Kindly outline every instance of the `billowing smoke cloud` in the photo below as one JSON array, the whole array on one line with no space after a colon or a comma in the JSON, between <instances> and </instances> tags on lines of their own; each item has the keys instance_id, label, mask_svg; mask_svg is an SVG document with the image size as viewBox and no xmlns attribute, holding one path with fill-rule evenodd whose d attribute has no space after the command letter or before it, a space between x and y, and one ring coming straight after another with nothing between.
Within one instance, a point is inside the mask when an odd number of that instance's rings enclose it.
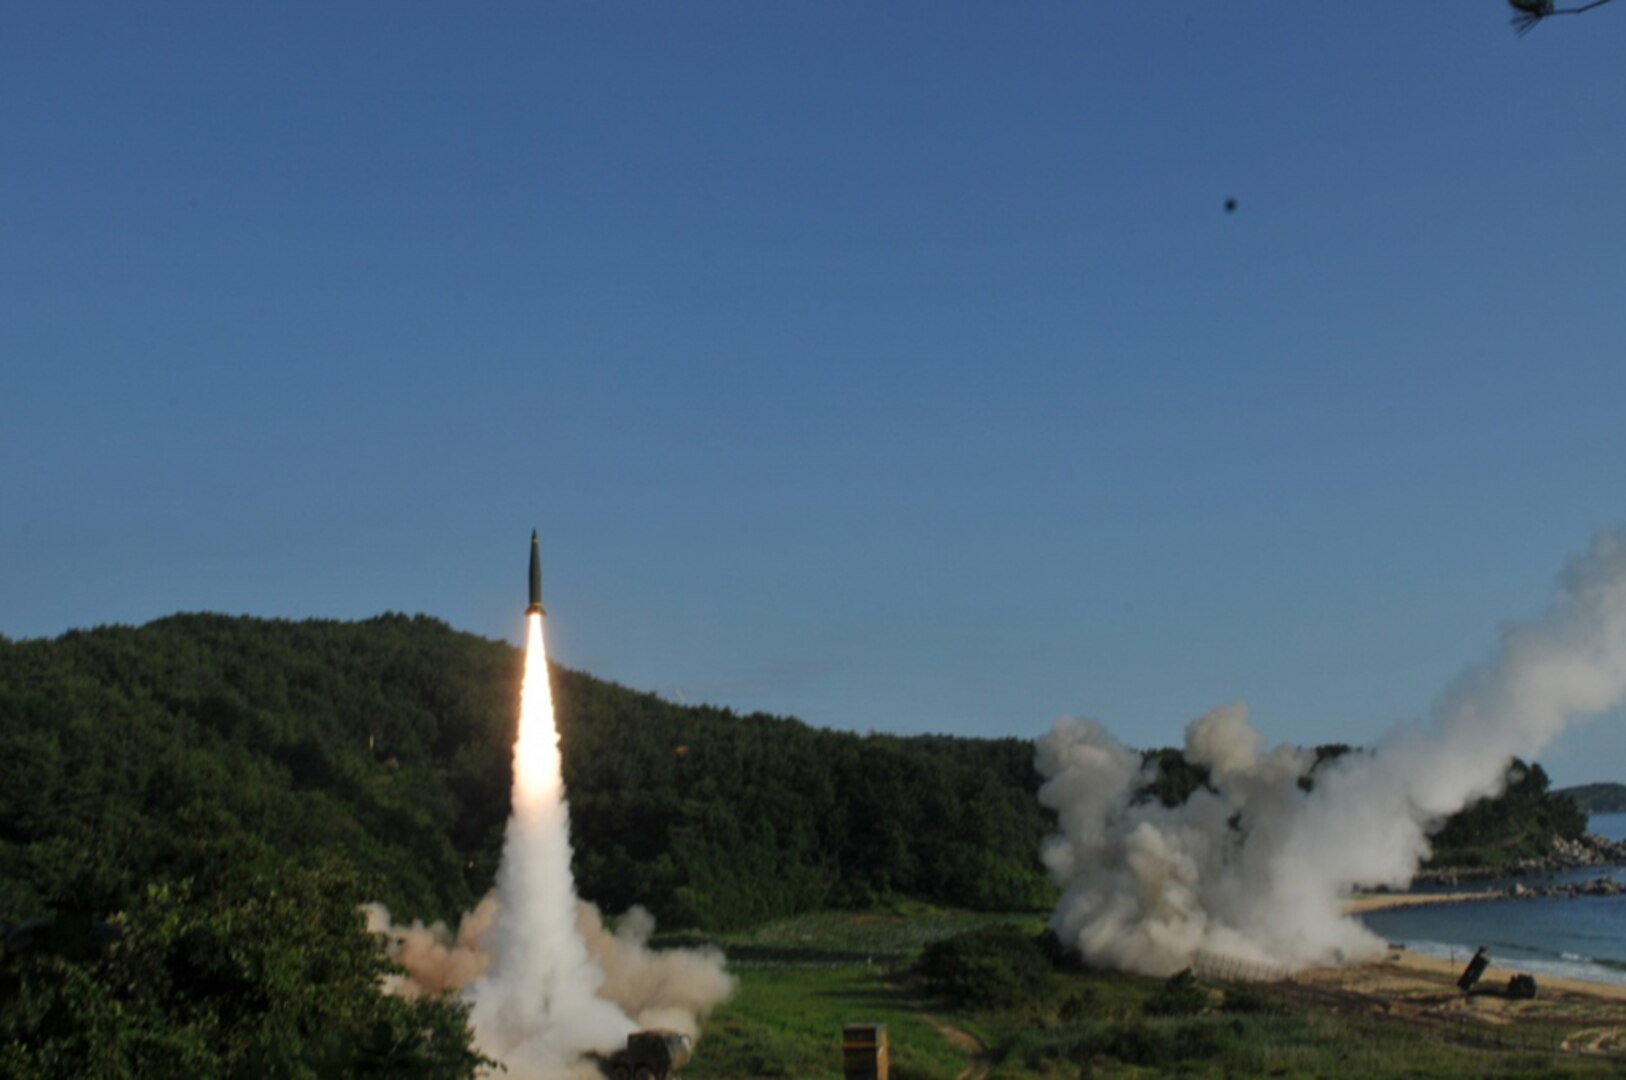
<instances>
[{"instance_id":1,"label":"billowing smoke cloud","mask_svg":"<svg viewBox=\"0 0 1626 1080\"><path fill-rule=\"evenodd\" d=\"M606 931L596 908L578 899L571 871L571 843L539 608L528 615L528 635L518 734L515 742L512 805L495 891L466 916L455 935L443 925L394 927L382 906L368 907L369 926L384 936L389 954L407 970L390 988L408 996L457 991L471 1003L470 1018L479 1050L502 1063L513 1080L569 1080L597 1075L585 1055L615 1051L640 1027L659 1027L697 1036L703 1017L733 991L719 950L655 952L646 947L655 923L641 908L627 913L614 935Z\"/></svg>"},{"instance_id":2,"label":"billowing smoke cloud","mask_svg":"<svg viewBox=\"0 0 1626 1080\"><path fill-rule=\"evenodd\" d=\"M482 976L491 964L483 939L500 910L495 894L483 898L470 913L465 914L455 934L441 921L426 926L420 920L398 927L392 922L387 907L377 903L364 905L368 931L385 937L387 956L406 970L406 974L391 976L386 983L386 991L411 999L460 990Z\"/></svg>"},{"instance_id":3,"label":"billowing smoke cloud","mask_svg":"<svg viewBox=\"0 0 1626 1080\"><path fill-rule=\"evenodd\" d=\"M641 907L634 907L619 919L613 934L605 929L596 906L583 902L579 911L579 927L590 953L603 970L605 978L599 993L635 1020L640 1028L677 1031L698 1039L701 1023L714 1007L732 995L736 981L725 971L723 954L715 948L651 950L647 945L656 925L652 916Z\"/></svg>"},{"instance_id":4,"label":"billowing smoke cloud","mask_svg":"<svg viewBox=\"0 0 1626 1080\"><path fill-rule=\"evenodd\" d=\"M726 972L724 955L715 948L653 950L648 945L656 923L646 910L635 906L619 919L613 933L606 927L598 908L587 901L576 902L576 931L598 973L597 997L616 1008L636 1029L674 1030L698 1039L701 1025L712 1010L732 994L736 980ZM395 925L383 904L366 905L367 929L385 937L387 954L406 971L390 980L387 990L408 998L461 991L477 985L493 961L488 935L501 914L500 902L493 892L464 917L455 933L443 923Z\"/></svg>"},{"instance_id":5,"label":"billowing smoke cloud","mask_svg":"<svg viewBox=\"0 0 1626 1080\"><path fill-rule=\"evenodd\" d=\"M1355 886L1406 886L1429 850L1428 837L1451 813L1505 788L1510 757L1532 758L1572 720L1617 706L1626 695L1626 536L1604 533L1562 573L1557 597L1542 619L1508 627L1491 659L1461 676L1436 703L1428 723L1395 728L1369 751L1349 754L1315 769L1310 792L1298 783L1314 763L1314 755L1290 745L1265 752L1242 704L1226 706L1193 721L1186 730L1185 756L1211 769L1210 785L1174 809L1136 796L1156 772L1094 721L1063 718L1038 742L1037 767L1045 779L1039 799L1058 813L1060 832L1046 839L1042 859L1065 893L1051 919L1052 928L1090 963L1154 974L1172 974L1203 953L1292 968L1372 955L1383 943L1343 912L1343 900Z\"/></svg>"}]
</instances>

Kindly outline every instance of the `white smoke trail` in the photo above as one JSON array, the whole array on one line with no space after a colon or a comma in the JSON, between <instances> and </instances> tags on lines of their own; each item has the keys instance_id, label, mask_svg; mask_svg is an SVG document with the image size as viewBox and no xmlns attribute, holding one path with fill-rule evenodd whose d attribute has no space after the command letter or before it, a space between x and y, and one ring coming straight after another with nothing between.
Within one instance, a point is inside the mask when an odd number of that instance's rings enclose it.
<instances>
[{"instance_id":1,"label":"white smoke trail","mask_svg":"<svg viewBox=\"0 0 1626 1080\"><path fill-rule=\"evenodd\" d=\"M560 1069L590 1051L614 1050L637 1026L620 1009L596 995L604 974L590 956L576 925L577 900L571 869L571 848L540 612L528 615L528 634L519 728L514 751L513 803L496 889L502 911L490 930L492 966L470 989L471 1019L480 1049L517 1071Z\"/></svg>"},{"instance_id":2,"label":"white smoke trail","mask_svg":"<svg viewBox=\"0 0 1626 1080\"><path fill-rule=\"evenodd\" d=\"M470 1017L479 1050L501 1062L514 1080L561 1080L598 1075L583 1059L588 1052L614 1052L640 1027L659 1027L695 1036L707 1013L732 993L734 984L717 949L653 951L646 948L654 920L639 907L627 913L614 936L605 930L597 908L578 899L572 875L568 808L565 799L540 613L531 613L529 621L519 727L514 753L513 804L495 891L465 916L455 936L443 924L394 926L382 905L367 906L369 928L385 937L387 953L407 971L387 988L408 997L459 990L471 1003Z\"/></svg>"},{"instance_id":3,"label":"white smoke trail","mask_svg":"<svg viewBox=\"0 0 1626 1080\"><path fill-rule=\"evenodd\" d=\"M1046 779L1039 798L1058 813L1060 832L1046 839L1041 858L1065 892L1050 922L1060 937L1091 963L1154 974L1171 974L1205 952L1295 968L1373 954L1383 943L1343 913L1343 899L1354 886L1406 886L1428 851L1428 834L1454 811L1503 789L1510 757L1531 758L1572 720L1612 708L1626 698L1626 537L1603 533L1563 572L1557 597L1542 619L1506 628L1494 656L1458 679L1435 705L1429 723L1391 730L1370 752L1353 753L1315 769L1313 791L1299 787L1315 756L1287 745L1263 755L1243 705L1226 706L1190 723L1184 756L1210 769L1210 790L1199 790L1180 808L1136 800L1136 791L1156 773L1095 722L1063 718L1038 742L1037 767Z\"/></svg>"}]
</instances>

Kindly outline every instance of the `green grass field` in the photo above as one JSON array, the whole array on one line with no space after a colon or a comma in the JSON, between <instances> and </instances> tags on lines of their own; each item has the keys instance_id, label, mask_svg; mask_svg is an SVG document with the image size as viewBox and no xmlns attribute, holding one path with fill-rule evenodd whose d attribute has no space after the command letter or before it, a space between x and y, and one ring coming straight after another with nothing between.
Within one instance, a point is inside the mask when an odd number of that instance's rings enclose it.
<instances>
[{"instance_id":1,"label":"green grass field","mask_svg":"<svg viewBox=\"0 0 1626 1080\"><path fill-rule=\"evenodd\" d=\"M824 913L783 921L720 939L740 980L737 995L711 1018L692 1064L683 1072L687 1080L781 1077L835 1080L841 1076L841 1028L849 1022L886 1023L895 1080L952 1080L960 1076L1042 1080L1083 1077L1183 1076L1362 1077L1597 1076L1626 1074L1626 1059L1557 1053L1561 1031L1533 1025L1454 1031L1265 988L1203 987L1200 1010L1186 1015L1158 1015L1162 980L1102 972L1054 971L1035 998L1018 1007L960 1011L928 996L910 966L927 943L974 929L1003 925L1035 933L1042 922L1032 915L992 916L918 908L872 913Z\"/></svg>"}]
</instances>

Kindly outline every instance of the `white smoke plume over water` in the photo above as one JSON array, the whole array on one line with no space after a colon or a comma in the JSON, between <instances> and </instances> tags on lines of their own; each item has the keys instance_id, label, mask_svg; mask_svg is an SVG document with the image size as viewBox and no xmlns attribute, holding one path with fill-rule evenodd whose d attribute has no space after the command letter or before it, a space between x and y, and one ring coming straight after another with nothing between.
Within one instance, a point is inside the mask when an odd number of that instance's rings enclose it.
<instances>
[{"instance_id":1,"label":"white smoke plume over water","mask_svg":"<svg viewBox=\"0 0 1626 1080\"><path fill-rule=\"evenodd\" d=\"M641 907L627 912L613 934L606 930L597 908L577 898L572 875L568 809L564 793L540 614L532 613L529 622L520 724L514 752L513 806L495 891L465 916L455 935L442 924L394 926L382 905L367 907L369 928L383 936L388 954L408 972L387 988L409 997L457 990L471 1003L470 1017L479 1050L502 1063L513 1080L562 1080L598 1076L583 1055L618 1050L634 1030L657 1027L696 1036L706 1015L733 992L734 984L717 949L655 951L646 947L655 922Z\"/></svg>"},{"instance_id":2,"label":"white smoke plume over water","mask_svg":"<svg viewBox=\"0 0 1626 1080\"><path fill-rule=\"evenodd\" d=\"M1041 858L1065 892L1050 922L1062 940L1093 964L1154 974L1177 972L1203 953L1292 968L1371 956L1384 944L1343 911L1344 899L1355 886L1406 886L1429 851L1428 835L1456 810L1505 788L1510 758L1531 759L1573 720L1617 707L1626 696L1626 535L1605 533L1565 568L1551 608L1538 620L1508 626L1491 658L1460 676L1437 701L1427 723L1397 727L1370 749L1323 763L1307 793L1298 783L1315 762L1311 752L1285 745L1265 753L1242 704L1222 707L1192 722L1186 730L1185 757L1210 769L1210 790L1200 789L1178 808L1135 798L1156 770L1093 721L1062 718L1039 742L1040 800L1058 813L1060 833L1047 838Z\"/></svg>"}]
</instances>

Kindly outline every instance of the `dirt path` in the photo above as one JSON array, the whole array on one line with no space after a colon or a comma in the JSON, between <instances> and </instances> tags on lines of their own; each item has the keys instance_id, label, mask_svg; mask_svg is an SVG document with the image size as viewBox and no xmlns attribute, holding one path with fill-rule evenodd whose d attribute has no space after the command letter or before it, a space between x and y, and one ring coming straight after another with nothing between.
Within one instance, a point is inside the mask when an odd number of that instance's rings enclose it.
<instances>
[{"instance_id":1,"label":"dirt path","mask_svg":"<svg viewBox=\"0 0 1626 1080\"><path fill-rule=\"evenodd\" d=\"M956 1080L983 1080L989 1074L990 1066L986 1058L986 1047L972 1034L934 1015L922 1012L921 1016L949 1043L968 1055L969 1060L966 1068L957 1076Z\"/></svg>"},{"instance_id":2,"label":"dirt path","mask_svg":"<svg viewBox=\"0 0 1626 1080\"><path fill-rule=\"evenodd\" d=\"M976 1036L927 1011L921 998L906 998L911 1009L925 1021L948 1043L968 1056L968 1066L957 1076L955 1080L983 1080L988 1076L991 1066L986 1057L986 1047ZM903 988L893 982L885 982L882 986L895 993L904 994Z\"/></svg>"},{"instance_id":3,"label":"dirt path","mask_svg":"<svg viewBox=\"0 0 1626 1080\"><path fill-rule=\"evenodd\" d=\"M1578 1030L1563 1041L1562 1050L1573 1052L1601 1054L1616 1052L1623 1046L1623 1036L1626 1036L1626 1029L1606 1026Z\"/></svg>"}]
</instances>

